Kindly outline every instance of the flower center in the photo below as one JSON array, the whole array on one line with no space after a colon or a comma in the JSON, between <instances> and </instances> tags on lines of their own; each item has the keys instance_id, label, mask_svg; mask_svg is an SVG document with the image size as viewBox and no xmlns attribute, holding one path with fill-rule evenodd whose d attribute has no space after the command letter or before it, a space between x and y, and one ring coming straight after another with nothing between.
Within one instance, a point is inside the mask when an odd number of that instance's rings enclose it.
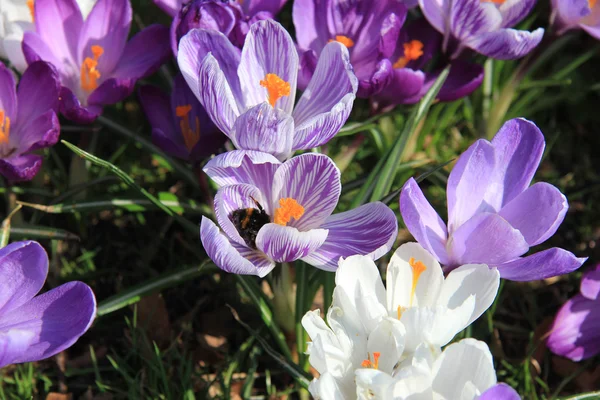
<instances>
[{"instance_id":1,"label":"flower center","mask_svg":"<svg viewBox=\"0 0 600 400\"><path fill-rule=\"evenodd\" d=\"M10 118L7 116L5 116L5 112L2 110L0 110L0 144L4 143L5 144L9 144L10 124Z\"/></svg>"},{"instance_id":2,"label":"flower center","mask_svg":"<svg viewBox=\"0 0 600 400\"><path fill-rule=\"evenodd\" d=\"M403 44L404 50L404 55L398 58L398 59L393 65L393 69L404 68L410 61L414 61L420 58L423 54L423 48L424 46L422 42L418 40L413 40Z\"/></svg>"},{"instance_id":3,"label":"flower center","mask_svg":"<svg viewBox=\"0 0 600 400\"><path fill-rule=\"evenodd\" d=\"M373 361L371 361L371 357L369 355L369 358L362 361L361 365L363 368L367 368L378 369L378 361L380 357L380 352L373 352Z\"/></svg>"},{"instance_id":4,"label":"flower center","mask_svg":"<svg viewBox=\"0 0 600 400\"><path fill-rule=\"evenodd\" d=\"M280 78L277 74L268 73L263 80L260 81L260 85L266 88L268 93L268 100L271 106L274 107L277 100L284 96L289 96L291 88L289 83Z\"/></svg>"},{"instance_id":5,"label":"flower center","mask_svg":"<svg viewBox=\"0 0 600 400\"><path fill-rule=\"evenodd\" d=\"M192 130L190 125L189 114L192 108L190 104L181 106L177 106L175 111L177 117L181 119L179 123L186 147L190 152L198 142L200 138L200 126L199 119L196 115L195 120L195 129Z\"/></svg>"},{"instance_id":6,"label":"flower center","mask_svg":"<svg viewBox=\"0 0 600 400\"><path fill-rule=\"evenodd\" d=\"M427 268L422 262L411 257L409 260L409 264L412 270L412 284L410 300L410 307L412 304L419 278L421 275ZM400 309L399 314L401 315Z\"/></svg>"},{"instance_id":7,"label":"flower center","mask_svg":"<svg viewBox=\"0 0 600 400\"><path fill-rule=\"evenodd\" d=\"M350 48L354 46L354 41L348 37L346 36L341 35L337 35L336 34L335 39L330 39L328 42L336 41L344 45L345 47Z\"/></svg>"},{"instance_id":8,"label":"flower center","mask_svg":"<svg viewBox=\"0 0 600 400\"><path fill-rule=\"evenodd\" d=\"M92 45L91 50L94 58L86 57L81 66L81 75L80 80L81 88L86 91L90 92L94 90L98 87L98 80L101 76L100 72L96 68L100 57L104 52L104 48L98 45Z\"/></svg>"},{"instance_id":9,"label":"flower center","mask_svg":"<svg viewBox=\"0 0 600 400\"><path fill-rule=\"evenodd\" d=\"M26 3L26 4L29 9L29 10L31 17L33 23L34 21L34 0L27 0Z\"/></svg>"},{"instance_id":10,"label":"flower center","mask_svg":"<svg viewBox=\"0 0 600 400\"><path fill-rule=\"evenodd\" d=\"M291 198L283 198L279 200L279 208L275 209L274 219L274 223L285 226L290 222L291 218L298 220L305 213L304 207L299 204L295 199Z\"/></svg>"}]
</instances>

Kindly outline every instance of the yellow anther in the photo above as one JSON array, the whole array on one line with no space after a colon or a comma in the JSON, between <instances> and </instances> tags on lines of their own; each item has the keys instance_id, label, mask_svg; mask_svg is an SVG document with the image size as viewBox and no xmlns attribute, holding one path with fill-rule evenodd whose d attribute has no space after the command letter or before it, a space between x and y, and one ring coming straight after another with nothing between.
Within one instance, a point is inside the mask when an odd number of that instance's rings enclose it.
<instances>
[{"instance_id":1,"label":"yellow anther","mask_svg":"<svg viewBox=\"0 0 600 400\"><path fill-rule=\"evenodd\" d=\"M330 39L328 42L336 41L344 45L345 47L350 48L354 46L354 41L348 37L346 36L341 35L337 35L336 34L335 39Z\"/></svg>"},{"instance_id":2,"label":"yellow anther","mask_svg":"<svg viewBox=\"0 0 600 400\"><path fill-rule=\"evenodd\" d=\"M281 97L290 95L291 88L290 84L282 79L276 74L268 73L263 80L260 81L260 85L266 88L268 93L268 100L271 106L275 107L275 104Z\"/></svg>"},{"instance_id":3,"label":"yellow anther","mask_svg":"<svg viewBox=\"0 0 600 400\"><path fill-rule=\"evenodd\" d=\"M0 144L2 143L9 144L10 126L10 118L7 116L5 116L5 112L2 110L0 110Z\"/></svg>"},{"instance_id":4,"label":"yellow anther","mask_svg":"<svg viewBox=\"0 0 600 400\"><path fill-rule=\"evenodd\" d=\"M31 16L32 22L36 22L34 20L34 0L27 0L26 3L26 4L29 9L29 11Z\"/></svg>"},{"instance_id":5,"label":"yellow anther","mask_svg":"<svg viewBox=\"0 0 600 400\"><path fill-rule=\"evenodd\" d=\"M98 87L98 80L101 76L100 72L97 69L98 62L99 58L103 55L104 51L103 47L96 45L91 46L91 51L93 55L93 58L87 57L84 60L81 67L81 75L80 79L81 87L84 91L90 92L94 90Z\"/></svg>"},{"instance_id":6,"label":"yellow anther","mask_svg":"<svg viewBox=\"0 0 600 400\"><path fill-rule=\"evenodd\" d=\"M367 368L378 369L378 362L381 355L381 353L379 352L373 352L373 361L370 360L370 356L369 358L362 361L361 365L363 368Z\"/></svg>"},{"instance_id":7,"label":"yellow anther","mask_svg":"<svg viewBox=\"0 0 600 400\"><path fill-rule=\"evenodd\" d=\"M413 40L403 44L404 50L404 55L398 58L398 59L393 65L393 69L404 68L410 61L414 61L420 58L423 54L423 48L424 46L422 42L418 40Z\"/></svg>"},{"instance_id":8,"label":"yellow anther","mask_svg":"<svg viewBox=\"0 0 600 400\"><path fill-rule=\"evenodd\" d=\"M419 279L422 273L427 269L425 265L420 261L416 261L412 256L409 260L409 264L412 270L412 275L413 275L410 301L410 305L412 306L413 300L418 282Z\"/></svg>"},{"instance_id":9,"label":"yellow anther","mask_svg":"<svg viewBox=\"0 0 600 400\"><path fill-rule=\"evenodd\" d=\"M275 210L274 223L281 225L286 226L293 217L296 221L305 213L304 207L299 204L295 199L291 198L283 198L279 200L279 205L280 207Z\"/></svg>"},{"instance_id":10,"label":"yellow anther","mask_svg":"<svg viewBox=\"0 0 600 400\"><path fill-rule=\"evenodd\" d=\"M190 123L189 114L192 110L192 106L188 104L189 105L177 106L175 110L176 116L181 119L179 123L186 147L190 152L198 142L200 138L200 126L199 119L196 115L195 120L195 129L192 129Z\"/></svg>"}]
</instances>

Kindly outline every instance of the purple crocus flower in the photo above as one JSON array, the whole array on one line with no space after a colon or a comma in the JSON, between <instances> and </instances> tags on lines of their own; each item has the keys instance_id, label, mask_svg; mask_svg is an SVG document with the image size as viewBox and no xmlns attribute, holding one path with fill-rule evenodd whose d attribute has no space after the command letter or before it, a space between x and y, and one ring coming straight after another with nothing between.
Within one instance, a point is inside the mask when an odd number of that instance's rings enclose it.
<instances>
[{"instance_id":1,"label":"purple crocus flower","mask_svg":"<svg viewBox=\"0 0 600 400\"><path fill-rule=\"evenodd\" d=\"M551 19L553 20L559 34L562 34L567 31L573 29L581 28L596 39L600 39L600 4L597 3L597 0L552 0L553 13Z\"/></svg>"},{"instance_id":2,"label":"purple crocus flower","mask_svg":"<svg viewBox=\"0 0 600 400\"><path fill-rule=\"evenodd\" d=\"M183 77L179 74L175 77L172 92L170 97L154 86L144 86L139 89L139 95L142 106L152 127L152 142L170 155L195 163L214 153L225 144L226 138L215 126L202 106L189 88Z\"/></svg>"},{"instance_id":3,"label":"purple crocus flower","mask_svg":"<svg viewBox=\"0 0 600 400\"><path fill-rule=\"evenodd\" d=\"M287 0L242 0L238 1L232 0L216 0L219 2L229 4L238 4L241 8L245 15L251 17L259 13L269 13L273 17L278 13L285 4ZM185 2L184 0L153 0L155 4L172 17L175 17L181 9Z\"/></svg>"},{"instance_id":4,"label":"purple crocus flower","mask_svg":"<svg viewBox=\"0 0 600 400\"><path fill-rule=\"evenodd\" d=\"M201 224L201 239L208 256L222 269L232 273L257 275L263 277L274 268L276 262L290 262L300 259L316 267L330 271L337 269L339 258L359 254L377 259L390 250L397 235L397 221L393 212L385 204L377 202L364 205L353 210L331 215L337 204L341 192L340 172L331 159L324 155L311 153L296 156L282 163L269 154L252 151L233 151L216 156L203 169L220 187L215 197L215 211L218 222L223 232L209 219L203 218Z\"/></svg>"},{"instance_id":5,"label":"purple crocus flower","mask_svg":"<svg viewBox=\"0 0 600 400\"><path fill-rule=\"evenodd\" d=\"M498 383L486 390L481 395L477 397L477 400L520 400L521 398L515 390L505 383Z\"/></svg>"},{"instance_id":6,"label":"purple crocus flower","mask_svg":"<svg viewBox=\"0 0 600 400\"><path fill-rule=\"evenodd\" d=\"M83 282L70 282L57 287L43 294L36 296L43 286L48 272L48 257L41 245L31 241L11 243L0 250L0 368L10 364L38 361L52 356L70 347L85 333L92 324L96 311L96 302L92 290Z\"/></svg>"},{"instance_id":7,"label":"purple crocus flower","mask_svg":"<svg viewBox=\"0 0 600 400\"><path fill-rule=\"evenodd\" d=\"M131 6L128 0L98 0L85 21L75 0L35 0L34 16L36 30L24 33L23 51L28 64L41 59L54 65L58 71L62 87L60 95L60 111L67 118L80 123L91 123L101 112L103 106L121 101L131 93L137 79L147 76L156 70L169 56L168 28L158 25L153 25L143 30L127 42L132 16Z\"/></svg>"},{"instance_id":8,"label":"purple crocus flower","mask_svg":"<svg viewBox=\"0 0 600 400\"><path fill-rule=\"evenodd\" d=\"M581 283L580 292L563 305L556 316L547 341L548 348L554 353L568 358L574 361L580 361L600 354L600 264L593 269L584 274Z\"/></svg>"},{"instance_id":9,"label":"purple crocus flower","mask_svg":"<svg viewBox=\"0 0 600 400\"><path fill-rule=\"evenodd\" d=\"M252 25L241 53L222 33L210 30L192 30L180 42L178 60L180 68L187 82L218 128L224 132L238 149L263 151L283 159L288 157L296 150L309 149L326 143L336 134L346 121L351 111L357 88L357 81L350 64L347 49L339 43L333 42L327 45L321 54L313 79L294 108L298 68L298 55L291 37L281 25L271 20L263 20Z\"/></svg>"},{"instance_id":10,"label":"purple crocus flower","mask_svg":"<svg viewBox=\"0 0 600 400\"><path fill-rule=\"evenodd\" d=\"M447 186L448 220L447 226L428 202L414 179L409 179L403 187L400 197L400 211L408 230L422 246L433 254L443 264L450 269L463 264L479 263L497 267L502 278L520 281L537 280L570 272L580 267L586 258L577 258L571 253L557 247L522 257L530 248L544 242L553 235L565 217L568 207L566 198L557 188L547 183L539 182L529 186L542 157L545 145L544 137L535 124L524 119L514 119L505 123L491 142L481 139L476 142L460 156L449 177Z\"/></svg>"},{"instance_id":11,"label":"purple crocus flower","mask_svg":"<svg viewBox=\"0 0 600 400\"><path fill-rule=\"evenodd\" d=\"M526 17L534 6L536 0L419 0L419 4L424 15L435 28L444 35L443 51L456 59L465 48L469 48L479 53L492 58L504 60L523 57L539 44L542 38L544 30L540 28L532 32L510 29Z\"/></svg>"},{"instance_id":12,"label":"purple crocus flower","mask_svg":"<svg viewBox=\"0 0 600 400\"><path fill-rule=\"evenodd\" d=\"M37 62L30 65L23 75L16 89L13 73L0 62L0 173L10 181L24 181L31 180L38 172L42 163L42 155L32 154L34 150L54 145L59 137L60 127L56 112L58 108L60 86L57 73L52 66L44 62Z\"/></svg>"},{"instance_id":13,"label":"purple crocus flower","mask_svg":"<svg viewBox=\"0 0 600 400\"><path fill-rule=\"evenodd\" d=\"M293 7L293 21L296 28L296 36L301 57L301 72L299 82L300 89L305 87L315 71L317 60L330 41L337 41L348 48L351 62L359 82L358 97L369 97L378 92L389 83L393 73L393 62L389 59L395 51L399 33L407 14L406 6L398 0L358 1L327 0L323 1L309 0L295 0Z\"/></svg>"}]
</instances>

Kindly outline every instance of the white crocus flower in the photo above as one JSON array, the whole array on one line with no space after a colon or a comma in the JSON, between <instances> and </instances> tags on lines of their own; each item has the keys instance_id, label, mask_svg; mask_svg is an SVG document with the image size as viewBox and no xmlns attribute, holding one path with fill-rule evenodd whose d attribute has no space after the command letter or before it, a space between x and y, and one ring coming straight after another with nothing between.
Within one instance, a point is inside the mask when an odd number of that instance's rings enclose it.
<instances>
[{"instance_id":1,"label":"white crocus flower","mask_svg":"<svg viewBox=\"0 0 600 400\"><path fill-rule=\"evenodd\" d=\"M496 295L499 284L499 275L496 269L490 269L484 265L466 265L453 270L445 280L439 263L417 243L409 243L400 247L393 256L387 271L387 293L375 263L366 256L353 256L340 261L336 276L336 286L334 290L332 306L328 311L326 324L320 316L318 310L309 312L304 316L302 323L312 340L307 351L311 365L320 373L322 377L312 382L310 389L316 399L335 399L340 398L351 399L356 397L355 371L363 366L391 375L401 367L411 363L412 355L421 343L431 359L439 354L439 348L447 343L459 332L480 316L491 304Z\"/></svg>"},{"instance_id":2,"label":"white crocus flower","mask_svg":"<svg viewBox=\"0 0 600 400\"><path fill-rule=\"evenodd\" d=\"M0 58L9 60L12 66L20 72L23 72L27 66L22 50L22 42L24 33L35 29L33 18L33 10L35 6L35 0L0 0ZM89 14L96 0L76 0L84 18Z\"/></svg>"}]
</instances>

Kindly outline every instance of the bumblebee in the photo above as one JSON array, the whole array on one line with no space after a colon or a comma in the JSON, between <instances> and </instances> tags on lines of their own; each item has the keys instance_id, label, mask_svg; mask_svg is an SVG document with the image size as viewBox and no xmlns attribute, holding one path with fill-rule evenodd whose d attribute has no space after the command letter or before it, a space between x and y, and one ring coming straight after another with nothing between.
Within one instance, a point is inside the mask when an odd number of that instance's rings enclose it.
<instances>
[{"instance_id":1,"label":"bumblebee","mask_svg":"<svg viewBox=\"0 0 600 400\"><path fill-rule=\"evenodd\" d=\"M258 208L246 208L234 210L229 216L229 218L242 238L249 247L256 249L256 245L255 240L260 229L266 224L271 222L270 218L261 205L253 198L252 199Z\"/></svg>"}]
</instances>

